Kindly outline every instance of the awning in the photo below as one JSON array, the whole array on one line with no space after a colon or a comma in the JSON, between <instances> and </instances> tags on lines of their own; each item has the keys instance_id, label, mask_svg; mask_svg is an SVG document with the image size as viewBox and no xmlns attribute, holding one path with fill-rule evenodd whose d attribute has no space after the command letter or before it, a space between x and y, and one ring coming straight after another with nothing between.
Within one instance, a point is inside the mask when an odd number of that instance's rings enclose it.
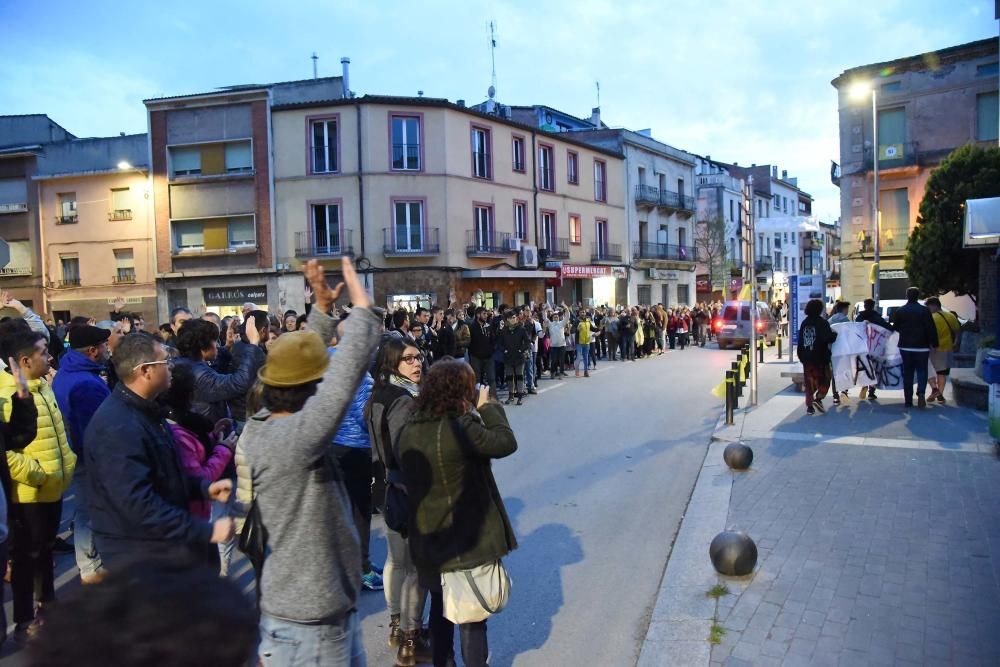
<instances>
[{"instance_id":1,"label":"awning","mask_svg":"<svg viewBox=\"0 0 1000 667\"><path fill-rule=\"evenodd\" d=\"M466 270L462 272L462 278L514 279L550 279L558 277L558 272L554 271L540 270L516 270L494 269L484 269L480 270Z\"/></svg>"},{"instance_id":2,"label":"awning","mask_svg":"<svg viewBox=\"0 0 1000 667\"><path fill-rule=\"evenodd\" d=\"M1000 239L1000 197L972 199L966 201L965 231L964 246L995 245Z\"/></svg>"},{"instance_id":3,"label":"awning","mask_svg":"<svg viewBox=\"0 0 1000 667\"><path fill-rule=\"evenodd\" d=\"M790 216L786 217L775 217L761 218L756 221L754 228L757 233L807 232L820 232L820 226L819 219L813 216Z\"/></svg>"}]
</instances>

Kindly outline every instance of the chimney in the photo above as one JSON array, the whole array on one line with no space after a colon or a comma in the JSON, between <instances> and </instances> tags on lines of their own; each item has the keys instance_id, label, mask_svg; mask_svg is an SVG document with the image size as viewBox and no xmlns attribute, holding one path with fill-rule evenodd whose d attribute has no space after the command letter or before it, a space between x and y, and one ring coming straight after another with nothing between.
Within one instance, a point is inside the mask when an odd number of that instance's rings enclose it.
<instances>
[{"instance_id":1,"label":"chimney","mask_svg":"<svg viewBox=\"0 0 1000 667\"><path fill-rule=\"evenodd\" d=\"M600 111L600 107L594 107L592 110L592 114L590 118L590 122L596 127L600 128L601 124Z\"/></svg>"},{"instance_id":2,"label":"chimney","mask_svg":"<svg viewBox=\"0 0 1000 667\"><path fill-rule=\"evenodd\" d=\"M466 103L464 99L457 99L456 102L457 106L464 108L466 105Z\"/></svg>"},{"instance_id":3,"label":"chimney","mask_svg":"<svg viewBox=\"0 0 1000 667\"><path fill-rule=\"evenodd\" d=\"M772 178L777 179L778 175L778 167L773 165L772 170Z\"/></svg>"},{"instance_id":4,"label":"chimney","mask_svg":"<svg viewBox=\"0 0 1000 667\"><path fill-rule=\"evenodd\" d=\"M346 57L342 57L340 62L342 66L342 84L345 98L349 98L352 97L349 78L349 72L350 58Z\"/></svg>"},{"instance_id":5,"label":"chimney","mask_svg":"<svg viewBox=\"0 0 1000 667\"><path fill-rule=\"evenodd\" d=\"M756 163L752 163L751 166L751 168L755 168L757 166Z\"/></svg>"},{"instance_id":6,"label":"chimney","mask_svg":"<svg viewBox=\"0 0 1000 667\"><path fill-rule=\"evenodd\" d=\"M787 170L782 170L782 180L787 181L788 179L788 174Z\"/></svg>"}]
</instances>

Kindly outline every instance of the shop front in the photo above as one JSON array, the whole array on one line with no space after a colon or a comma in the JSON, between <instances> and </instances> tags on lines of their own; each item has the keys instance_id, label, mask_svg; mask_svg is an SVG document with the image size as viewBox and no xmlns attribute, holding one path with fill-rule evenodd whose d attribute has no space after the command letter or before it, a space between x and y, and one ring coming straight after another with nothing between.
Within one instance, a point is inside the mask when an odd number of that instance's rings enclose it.
<instances>
[{"instance_id":1,"label":"shop front","mask_svg":"<svg viewBox=\"0 0 1000 667\"><path fill-rule=\"evenodd\" d=\"M536 304L545 301L546 281L556 278L557 272L550 270L483 269L462 271L460 283L456 286L456 302L472 304L477 307L496 308L502 304L513 306Z\"/></svg>"},{"instance_id":2,"label":"shop front","mask_svg":"<svg viewBox=\"0 0 1000 667\"><path fill-rule=\"evenodd\" d=\"M545 300L554 303L580 304L591 306L624 304L627 299L627 268L622 266L560 264L552 267L558 274L556 278L550 281Z\"/></svg>"},{"instance_id":3,"label":"shop front","mask_svg":"<svg viewBox=\"0 0 1000 667\"><path fill-rule=\"evenodd\" d=\"M202 298L206 311L215 313L222 317L233 315L242 315L242 308L245 303L254 303L261 309L267 309L268 297L267 286L263 285L232 287L211 287L202 289Z\"/></svg>"}]
</instances>

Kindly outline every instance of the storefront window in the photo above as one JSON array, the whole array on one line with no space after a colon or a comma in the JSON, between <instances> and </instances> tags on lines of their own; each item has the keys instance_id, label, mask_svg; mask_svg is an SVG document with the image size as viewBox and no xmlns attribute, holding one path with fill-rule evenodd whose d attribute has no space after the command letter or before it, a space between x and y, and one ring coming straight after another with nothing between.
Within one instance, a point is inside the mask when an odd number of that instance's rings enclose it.
<instances>
[{"instance_id":1,"label":"storefront window","mask_svg":"<svg viewBox=\"0 0 1000 667\"><path fill-rule=\"evenodd\" d=\"M387 298L387 306L390 312L402 308L414 314L418 307L430 308L432 304L432 295L429 293L413 293L411 294L403 294L389 295Z\"/></svg>"}]
</instances>

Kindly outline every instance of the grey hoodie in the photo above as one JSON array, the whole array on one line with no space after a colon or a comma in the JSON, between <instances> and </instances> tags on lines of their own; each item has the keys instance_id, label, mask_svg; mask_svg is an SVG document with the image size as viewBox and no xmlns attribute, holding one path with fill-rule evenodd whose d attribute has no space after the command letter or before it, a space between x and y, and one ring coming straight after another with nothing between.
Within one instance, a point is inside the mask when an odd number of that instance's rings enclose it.
<instances>
[{"instance_id":1,"label":"grey hoodie","mask_svg":"<svg viewBox=\"0 0 1000 667\"><path fill-rule=\"evenodd\" d=\"M261 581L261 610L271 616L300 623L338 622L354 608L360 585L361 569L359 539L337 464L332 460L331 443L365 373L379 341L380 318L367 308L354 308L346 322L344 336L315 393L298 413L270 420L266 410L249 419L239 441L252 471L253 489L268 537L266 558ZM337 321L314 308L308 319L309 327L327 341L333 336Z\"/></svg>"}]
</instances>

